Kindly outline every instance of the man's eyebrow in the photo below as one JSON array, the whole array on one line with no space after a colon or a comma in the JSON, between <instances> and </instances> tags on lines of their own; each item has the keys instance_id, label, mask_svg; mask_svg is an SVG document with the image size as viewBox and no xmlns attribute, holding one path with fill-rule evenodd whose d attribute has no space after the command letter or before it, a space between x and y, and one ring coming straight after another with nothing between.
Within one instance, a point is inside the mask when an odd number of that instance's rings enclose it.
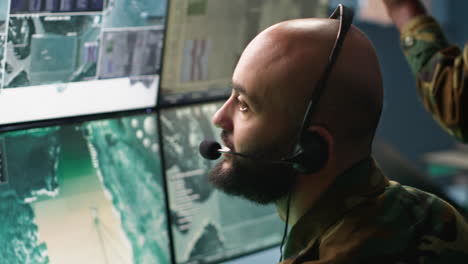
<instances>
[{"instance_id":1,"label":"man's eyebrow","mask_svg":"<svg viewBox=\"0 0 468 264\"><path fill-rule=\"evenodd\" d=\"M231 85L232 89L239 93L240 94L246 95L247 97L247 93L245 89L245 88L240 85L233 83Z\"/></svg>"},{"instance_id":2,"label":"man's eyebrow","mask_svg":"<svg viewBox=\"0 0 468 264\"><path fill-rule=\"evenodd\" d=\"M253 105L254 108L259 108L260 106L260 104L256 97L253 96L248 94L245 88L239 84L231 83L231 86L233 90L242 95L246 98L248 102Z\"/></svg>"}]
</instances>

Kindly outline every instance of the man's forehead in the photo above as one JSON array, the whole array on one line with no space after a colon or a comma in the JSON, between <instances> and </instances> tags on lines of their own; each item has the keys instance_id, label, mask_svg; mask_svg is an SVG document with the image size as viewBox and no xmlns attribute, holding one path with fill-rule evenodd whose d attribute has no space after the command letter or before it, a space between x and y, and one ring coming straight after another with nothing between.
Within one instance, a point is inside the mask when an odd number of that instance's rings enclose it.
<instances>
[{"instance_id":1,"label":"man's forehead","mask_svg":"<svg viewBox=\"0 0 468 264\"><path fill-rule=\"evenodd\" d=\"M263 101L269 98L264 98L272 95L272 91L282 76L281 69L285 67L284 62L281 57L287 56L287 53L283 52L278 52L275 47L268 45L262 49L256 48L260 46L247 48L240 58L233 75L232 83L232 87L234 91L252 98L256 98L258 102Z\"/></svg>"},{"instance_id":2,"label":"man's forehead","mask_svg":"<svg viewBox=\"0 0 468 264\"><path fill-rule=\"evenodd\" d=\"M303 77L299 76L296 69L286 57L283 60L270 63L271 64L255 63L255 62L243 64L239 64L233 77L232 84L232 89L239 94L243 95L258 110L267 108L272 109L281 109L286 105L299 102L296 97L305 95L302 90L302 86L304 82Z\"/></svg>"}]
</instances>

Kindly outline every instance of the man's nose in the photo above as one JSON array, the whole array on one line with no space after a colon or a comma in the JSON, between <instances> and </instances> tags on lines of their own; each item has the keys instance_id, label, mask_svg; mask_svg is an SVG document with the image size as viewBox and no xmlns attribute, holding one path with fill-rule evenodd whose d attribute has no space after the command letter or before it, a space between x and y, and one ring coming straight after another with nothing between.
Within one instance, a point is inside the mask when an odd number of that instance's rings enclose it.
<instances>
[{"instance_id":1,"label":"man's nose","mask_svg":"<svg viewBox=\"0 0 468 264\"><path fill-rule=\"evenodd\" d=\"M231 112L229 105L229 99L214 115L212 119L212 123L216 126L222 128L223 130L232 131L233 127L232 123Z\"/></svg>"}]
</instances>

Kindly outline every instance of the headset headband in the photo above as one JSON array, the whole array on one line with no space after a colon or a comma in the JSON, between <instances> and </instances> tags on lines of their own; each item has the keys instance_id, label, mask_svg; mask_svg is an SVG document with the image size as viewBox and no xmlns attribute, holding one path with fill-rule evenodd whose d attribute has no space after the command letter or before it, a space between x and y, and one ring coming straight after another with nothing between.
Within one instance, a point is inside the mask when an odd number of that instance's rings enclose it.
<instances>
[{"instance_id":1,"label":"headset headband","mask_svg":"<svg viewBox=\"0 0 468 264\"><path fill-rule=\"evenodd\" d=\"M296 144L296 149L291 159L293 159L303 152L300 142L302 142L303 138L306 133L321 97L326 86L335 63L341 50L344 40L353 20L354 12L352 9L348 8L341 4L340 3L330 17L332 19L339 19L340 21L338 32L334 45L328 58L328 62L322 75L316 85L309 102L299 131L298 140L298 144Z\"/></svg>"}]
</instances>

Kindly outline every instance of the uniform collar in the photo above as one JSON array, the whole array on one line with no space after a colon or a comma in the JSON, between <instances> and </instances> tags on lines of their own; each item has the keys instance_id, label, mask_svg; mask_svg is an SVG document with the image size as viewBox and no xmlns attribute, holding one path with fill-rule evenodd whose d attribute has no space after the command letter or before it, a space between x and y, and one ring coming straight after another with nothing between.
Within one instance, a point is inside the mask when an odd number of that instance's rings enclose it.
<instances>
[{"instance_id":1,"label":"uniform collar","mask_svg":"<svg viewBox=\"0 0 468 264\"><path fill-rule=\"evenodd\" d=\"M382 192L388 184L388 180L381 172L377 166L373 158L369 157L357 163L336 178L330 186L320 197L314 204L298 221L292 228L285 247L284 258L290 258L300 254L302 250L312 246L324 232L346 214L352 208L370 197L376 196Z\"/></svg>"}]
</instances>

